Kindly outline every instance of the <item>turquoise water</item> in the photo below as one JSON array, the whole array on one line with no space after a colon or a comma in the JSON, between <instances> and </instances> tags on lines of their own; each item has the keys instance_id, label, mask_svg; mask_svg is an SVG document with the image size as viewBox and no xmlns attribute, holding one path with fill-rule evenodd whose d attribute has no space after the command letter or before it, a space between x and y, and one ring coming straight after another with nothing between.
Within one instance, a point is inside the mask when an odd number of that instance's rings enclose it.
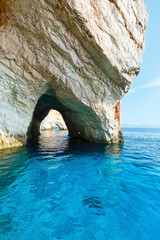
<instances>
[{"instance_id":1,"label":"turquoise water","mask_svg":"<svg viewBox=\"0 0 160 240\"><path fill-rule=\"evenodd\" d=\"M88 143L78 140L73 140L68 137L66 131L51 132L43 132L37 145L30 144L30 146L16 150L0 151L0 239L19 240L56 240L58 239L67 240L160 240L160 129L123 129L123 133L125 140L123 144L105 145Z\"/></svg>"}]
</instances>

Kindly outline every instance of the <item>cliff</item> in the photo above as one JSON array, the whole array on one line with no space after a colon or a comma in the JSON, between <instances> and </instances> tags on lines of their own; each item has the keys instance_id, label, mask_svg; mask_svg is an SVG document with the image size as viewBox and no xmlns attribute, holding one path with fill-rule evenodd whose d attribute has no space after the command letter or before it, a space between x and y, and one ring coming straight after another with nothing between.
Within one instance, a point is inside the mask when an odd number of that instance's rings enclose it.
<instances>
[{"instance_id":1,"label":"cliff","mask_svg":"<svg viewBox=\"0 0 160 240\"><path fill-rule=\"evenodd\" d=\"M148 12L144 4L143 0L98 0L26 0L1 0L0 5L0 116L0 148L24 144L26 140L39 132L40 124L47 115L50 109L58 110L62 115L71 136L78 137L94 142L114 142L121 141L122 137L120 125L120 101L129 89L131 83L140 70L142 61L142 56L144 48L144 34L148 16Z\"/></svg>"}]
</instances>

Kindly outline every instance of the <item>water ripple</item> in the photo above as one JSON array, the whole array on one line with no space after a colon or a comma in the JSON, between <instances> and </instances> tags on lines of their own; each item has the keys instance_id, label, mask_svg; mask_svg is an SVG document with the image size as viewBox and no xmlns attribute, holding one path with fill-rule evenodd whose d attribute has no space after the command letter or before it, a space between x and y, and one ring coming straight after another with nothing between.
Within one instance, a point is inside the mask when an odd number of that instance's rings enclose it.
<instances>
[{"instance_id":1,"label":"water ripple","mask_svg":"<svg viewBox=\"0 0 160 240\"><path fill-rule=\"evenodd\" d=\"M28 239L37 240L54 240L58 239L67 240L134 240L155 240L159 239L160 233L160 151L160 130L148 129L124 129L123 132L125 139L124 143L109 145L93 144L78 140L73 140L67 136L67 131L57 132L44 132L37 141L31 144L26 147L15 150L0 151L0 239L24 240Z\"/></svg>"}]
</instances>

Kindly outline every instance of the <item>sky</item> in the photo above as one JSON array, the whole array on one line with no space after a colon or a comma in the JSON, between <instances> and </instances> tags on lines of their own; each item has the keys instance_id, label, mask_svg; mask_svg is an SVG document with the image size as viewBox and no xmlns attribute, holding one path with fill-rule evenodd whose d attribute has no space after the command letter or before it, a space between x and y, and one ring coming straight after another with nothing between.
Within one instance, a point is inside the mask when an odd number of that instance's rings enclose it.
<instances>
[{"instance_id":1,"label":"sky","mask_svg":"<svg viewBox=\"0 0 160 240\"><path fill-rule=\"evenodd\" d=\"M145 35L145 50L143 56L142 68L139 74L132 83L129 93L126 94L122 100L121 107L121 124L138 125L160 125L160 12L159 14L160 8L160 1L158 0L154 1L150 0L144 0L145 3L149 11L149 19L146 30Z\"/></svg>"}]
</instances>

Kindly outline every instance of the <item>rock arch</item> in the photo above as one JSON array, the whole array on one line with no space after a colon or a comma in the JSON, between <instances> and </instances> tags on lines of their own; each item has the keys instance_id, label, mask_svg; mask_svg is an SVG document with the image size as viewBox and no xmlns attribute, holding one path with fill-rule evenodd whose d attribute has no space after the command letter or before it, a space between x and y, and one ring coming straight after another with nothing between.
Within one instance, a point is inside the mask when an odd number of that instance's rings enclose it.
<instances>
[{"instance_id":1,"label":"rock arch","mask_svg":"<svg viewBox=\"0 0 160 240\"><path fill-rule=\"evenodd\" d=\"M59 110L65 121L69 131L69 135L76 137L80 137L91 142L100 142L104 143L121 141L122 137L120 125L120 101L128 91L131 83L140 70L142 62L142 56L144 49L144 37L148 16L148 12L143 0L139 1L128 0L124 1L120 0L113 1L109 0L103 1L91 0L65 0L57 1L45 0L41 1L37 0L10 0L4 1L0 5L0 115L0 148L18 146L26 143L27 138L38 132L40 122L51 107ZM45 99L45 103L41 108L41 99Z\"/></svg>"},{"instance_id":2,"label":"rock arch","mask_svg":"<svg viewBox=\"0 0 160 240\"><path fill-rule=\"evenodd\" d=\"M48 114L43 120L40 125L40 131L49 130L56 129L57 126L59 130L67 130L67 127L61 114L56 110L51 109Z\"/></svg>"},{"instance_id":3,"label":"rock arch","mask_svg":"<svg viewBox=\"0 0 160 240\"><path fill-rule=\"evenodd\" d=\"M40 133L40 125L41 123L48 114L51 109L52 109L56 110L60 112L62 116L64 115L65 107L60 103L56 97L50 96L46 94L43 94L39 99L34 110L32 120L28 129L27 134L28 139L34 137L34 136L38 136Z\"/></svg>"},{"instance_id":4,"label":"rock arch","mask_svg":"<svg viewBox=\"0 0 160 240\"><path fill-rule=\"evenodd\" d=\"M48 114L51 109L59 111L63 118L69 131L69 135L73 137L80 138L93 142L106 142L106 137L105 133L102 128L103 123L95 111L91 107L87 106L77 99L75 97L71 91L68 97L67 103L65 98L60 101L54 93L53 89L51 89L41 96L38 100L34 110L32 118L27 131L27 139L29 139L40 134L40 125L43 120ZM118 141L122 141L122 135L120 129L118 129L119 132ZM108 137L108 142L112 142L113 140L107 131ZM118 120L115 118L116 122ZM117 141L117 139L114 140Z\"/></svg>"}]
</instances>

